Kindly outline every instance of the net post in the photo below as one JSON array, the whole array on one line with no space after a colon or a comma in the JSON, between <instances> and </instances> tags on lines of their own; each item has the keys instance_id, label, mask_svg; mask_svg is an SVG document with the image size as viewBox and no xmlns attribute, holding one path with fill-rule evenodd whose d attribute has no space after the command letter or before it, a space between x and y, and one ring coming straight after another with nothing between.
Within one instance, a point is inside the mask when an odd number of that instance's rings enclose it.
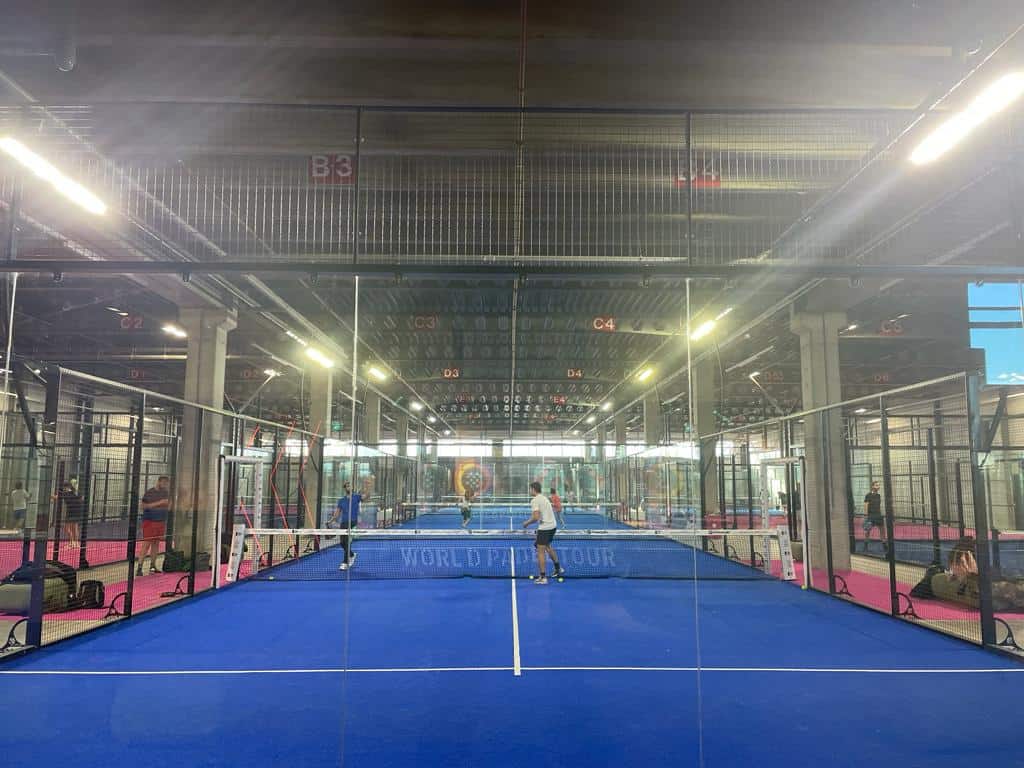
<instances>
[{"instance_id":1,"label":"net post","mask_svg":"<svg viewBox=\"0 0 1024 768\"><path fill-rule=\"evenodd\" d=\"M130 476L128 520L128 537L126 558L128 562L128 570L124 612L125 618L132 615L138 521L140 499L139 495L143 450L144 415L146 398L145 394L138 394L135 404L135 427L132 432L132 447Z\"/></svg>"},{"instance_id":2,"label":"net post","mask_svg":"<svg viewBox=\"0 0 1024 768\"><path fill-rule=\"evenodd\" d=\"M51 500L56 490L56 474L55 470L59 407L62 388L62 375L59 367L54 366L45 368L44 374L46 378L45 400L41 442L43 447L40 466L36 523L34 534L33 566L26 634L26 645L36 647L42 646L42 634L45 588L46 546L49 527L49 509L60 509L61 502L57 499ZM59 536L59 515L55 515L55 537Z\"/></svg>"},{"instance_id":3,"label":"net post","mask_svg":"<svg viewBox=\"0 0 1024 768\"><path fill-rule=\"evenodd\" d=\"M736 465L735 444L730 458L731 476L731 490L732 494L733 510L732 514L733 520L732 528L738 528L737 482L736 473Z\"/></svg>"},{"instance_id":4,"label":"net post","mask_svg":"<svg viewBox=\"0 0 1024 768\"><path fill-rule=\"evenodd\" d=\"M961 462L958 460L955 464L955 479L956 501L958 528L960 538L964 537L966 528L965 522L963 489L963 481L961 467Z\"/></svg>"},{"instance_id":5,"label":"net post","mask_svg":"<svg viewBox=\"0 0 1024 768\"><path fill-rule=\"evenodd\" d=\"M979 375L969 375L966 380L966 399L968 423L968 440L976 548L975 556L978 572L979 606L982 645L995 645L996 640L991 578L993 573L990 563L990 538L986 490L979 455L986 448L985 427L980 399L981 379Z\"/></svg>"},{"instance_id":6,"label":"net post","mask_svg":"<svg viewBox=\"0 0 1024 768\"><path fill-rule=\"evenodd\" d=\"M937 488L937 480L934 439L934 428L927 428L926 435L927 463L929 480L929 495L933 557L932 564L937 566L941 564L940 527Z\"/></svg>"},{"instance_id":7,"label":"net post","mask_svg":"<svg viewBox=\"0 0 1024 768\"><path fill-rule=\"evenodd\" d=\"M199 518L198 501L200 490L201 455L203 442L202 435L203 431L204 411L200 408L195 408L196 418L194 454L193 463L191 502L191 560L188 575L188 592L190 596L195 594L195 585L198 538L198 528ZM219 554L215 558L211 552L211 558L219 568Z\"/></svg>"},{"instance_id":8,"label":"net post","mask_svg":"<svg viewBox=\"0 0 1024 768\"><path fill-rule=\"evenodd\" d=\"M748 529L754 529L753 496L753 479L752 460L750 450L750 436L748 432L747 437L745 454L747 506L748 514Z\"/></svg>"},{"instance_id":9,"label":"net post","mask_svg":"<svg viewBox=\"0 0 1024 768\"><path fill-rule=\"evenodd\" d=\"M896 585L895 544L894 519L894 507L889 440L889 431L887 410L883 403L880 409L880 421L881 447L886 536L888 544L886 552L888 565L891 615L895 617L900 614L899 601Z\"/></svg>"},{"instance_id":10,"label":"net post","mask_svg":"<svg viewBox=\"0 0 1024 768\"><path fill-rule=\"evenodd\" d=\"M330 433L330 425L325 425L324 434L316 438L316 470L318 474L317 490L318 489L317 497L315 501L315 523L317 528L322 527L323 523L322 517L323 513L323 498L325 485L324 478L324 461L326 434Z\"/></svg>"},{"instance_id":11,"label":"net post","mask_svg":"<svg viewBox=\"0 0 1024 768\"><path fill-rule=\"evenodd\" d=\"M92 510L92 461L94 437L93 415L94 407L87 407L84 400L80 398L77 403L76 420L82 422L77 425L78 443L77 449L79 484L76 490L82 500L83 511L79 530L77 568L83 569L88 567L87 552L88 537Z\"/></svg>"},{"instance_id":12,"label":"net post","mask_svg":"<svg viewBox=\"0 0 1024 768\"><path fill-rule=\"evenodd\" d=\"M823 436L821 454L821 476L823 484L823 509L825 528L826 562L826 575L829 595L834 594L834 570L831 517L832 513L832 444L830 426L829 410L824 410L819 413L820 429L819 434ZM809 505L802 504L804 517L809 514ZM810 542L805 542L805 551L810 549Z\"/></svg>"},{"instance_id":13,"label":"net post","mask_svg":"<svg viewBox=\"0 0 1024 768\"><path fill-rule=\"evenodd\" d=\"M855 434L851 434L851 418L846 416L844 426L844 451L845 473L845 489L849 536L849 552L854 554L857 550L855 513L858 507L854 496L853 485L853 468L852 455L853 449L856 445Z\"/></svg>"}]
</instances>

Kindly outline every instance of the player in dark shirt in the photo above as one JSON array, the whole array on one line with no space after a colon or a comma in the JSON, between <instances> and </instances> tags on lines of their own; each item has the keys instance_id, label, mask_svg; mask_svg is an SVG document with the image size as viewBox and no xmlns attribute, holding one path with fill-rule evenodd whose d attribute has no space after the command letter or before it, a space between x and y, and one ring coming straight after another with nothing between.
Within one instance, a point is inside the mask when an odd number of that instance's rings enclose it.
<instances>
[{"instance_id":1,"label":"player in dark shirt","mask_svg":"<svg viewBox=\"0 0 1024 768\"><path fill-rule=\"evenodd\" d=\"M63 506L63 516L62 527L64 538L72 549L81 549L80 534L80 527L84 520L85 512L85 506L83 498L78 494L72 482L65 482L55 497ZM72 562L78 562L77 558Z\"/></svg>"},{"instance_id":2,"label":"player in dark shirt","mask_svg":"<svg viewBox=\"0 0 1024 768\"><path fill-rule=\"evenodd\" d=\"M864 498L864 517L863 525L865 544L865 552L869 551L872 531L877 528L879 532L879 540L885 545L882 529L884 522L881 505L881 497L879 493L879 481L872 481L869 492Z\"/></svg>"},{"instance_id":3,"label":"player in dark shirt","mask_svg":"<svg viewBox=\"0 0 1024 768\"><path fill-rule=\"evenodd\" d=\"M165 536L167 515L170 506L169 481L168 476L161 476L154 487L148 489L141 500L142 513L142 531L141 556L137 557L137 575L142 576L144 572L145 555L150 554L150 573L158 573L156 562L159 553L160 543Z\"/></svg>"}]
</instances>

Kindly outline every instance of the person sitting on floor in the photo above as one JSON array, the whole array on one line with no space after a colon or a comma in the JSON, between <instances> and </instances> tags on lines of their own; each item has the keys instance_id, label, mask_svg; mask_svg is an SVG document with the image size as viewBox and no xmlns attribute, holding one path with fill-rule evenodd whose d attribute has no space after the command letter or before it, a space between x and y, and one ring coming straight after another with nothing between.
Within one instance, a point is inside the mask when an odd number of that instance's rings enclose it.
<instances>
[{"instance_id":1,"label":"person sitting on floor","mask_svg":"<svg viewBox=\"0 0 1024 768\"><path fill-rule=\"evenodd\" d=\"M933 576L931 582L932 591L936 598L960 603L978 609L980 602L979 579L978 568L975 556L976 544L974 537L964 536L955 544L949 555L949 567L947 571ZM995 611L1016 612L1024 612L1024 583L1005 579L993 579L991 583L993 608Z\"/></svg>"}]
</instances>

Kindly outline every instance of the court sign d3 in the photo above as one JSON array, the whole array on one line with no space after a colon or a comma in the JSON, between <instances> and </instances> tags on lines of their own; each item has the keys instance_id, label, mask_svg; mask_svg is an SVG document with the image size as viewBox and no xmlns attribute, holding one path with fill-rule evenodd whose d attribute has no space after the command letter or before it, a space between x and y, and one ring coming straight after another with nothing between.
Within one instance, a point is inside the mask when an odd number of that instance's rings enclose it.
<instances>
[{"instance_id":1,"label":"court sign d3","mask_svg":"<svg viewBox=\"0 0 1024 768\"><path fill-rule=\"evenodd\" d=\"M310 154L308 162L308 180L310 184L330 186L331 185L342 186L355 184L356 175L356 164L353 156L345 153Z\"/></svg>"}]
</instances>

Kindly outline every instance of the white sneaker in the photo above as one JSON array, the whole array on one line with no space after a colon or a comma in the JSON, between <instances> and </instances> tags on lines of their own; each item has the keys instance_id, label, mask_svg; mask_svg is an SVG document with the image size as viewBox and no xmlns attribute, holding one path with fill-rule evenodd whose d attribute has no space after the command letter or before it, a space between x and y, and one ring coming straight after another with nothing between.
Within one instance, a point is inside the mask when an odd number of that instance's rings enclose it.
<instances>
[{"instance_id":1,"label":"white sneaker","mask_svg":"<svg viewBox=\"0 0 1024 768\"><path fill-rule=\"evenodd\" d=\"M338 569L341 571L345 571L348 569L349 565L347 562L342 562Z\"/></svg>"},{"instance_id":2,"label":"white sneaker","mask_svg":"<svg viewBox=\"0 0 1024 768\"><path fill-rule=\"evenodd\" d=\"M534 583L540 585L544 585L548 583L548 581L546 577L541 577L534 580Z\"/></svg>"}]
</instances>

